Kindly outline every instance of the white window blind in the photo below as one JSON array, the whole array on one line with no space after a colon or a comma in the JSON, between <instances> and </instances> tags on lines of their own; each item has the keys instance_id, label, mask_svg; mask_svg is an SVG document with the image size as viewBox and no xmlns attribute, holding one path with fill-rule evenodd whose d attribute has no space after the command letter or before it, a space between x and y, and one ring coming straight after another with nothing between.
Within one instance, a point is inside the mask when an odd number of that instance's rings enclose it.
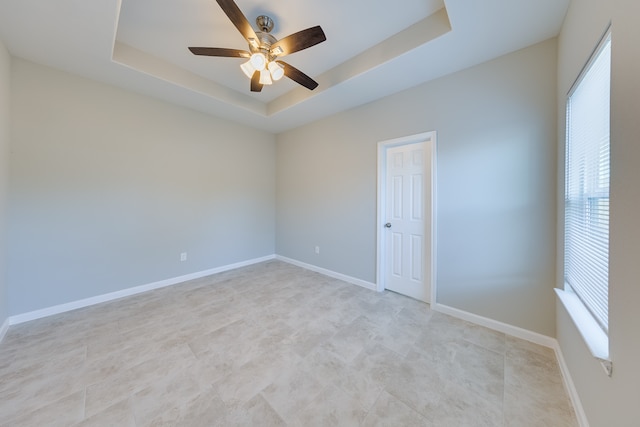
<instances>
[{"instance_id":1,"label":"white window blind","mask_svg":"<svg viewBox=\"0 0 640 427\"><path fill-rule=\"evenodd\" d=\"M567 102L567 115L565 177L565 251L564 262L565 282L577 295L604 330L608 333L608 275L609 231L610 125L610 91L611 37L608 33L569 94Z\"/></svg>"}]
</instances>

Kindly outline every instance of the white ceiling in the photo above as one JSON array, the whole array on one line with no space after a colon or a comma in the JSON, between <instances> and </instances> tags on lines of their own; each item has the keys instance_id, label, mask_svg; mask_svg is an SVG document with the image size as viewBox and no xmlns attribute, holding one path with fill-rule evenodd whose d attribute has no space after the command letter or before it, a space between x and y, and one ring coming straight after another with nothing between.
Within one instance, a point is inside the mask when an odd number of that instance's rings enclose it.
<instances>
[{"instance_id":1,"label":"white ceiling","mask_svg":"<svg viewBox=\"0 0 640 427\"><path fill-rule=\"evenodd\" d=\"M285 78L257 93L250 92L248 80L239 68L243 59L195 56L187 50L187 46L206 46L247 49L246 42L214 0L1 0L0 5L0 38L13 55L272 132L280 132L417 85L556 36L560 28L570 0L395 0L322 0L234 0L252 25L258 15L265 14L275 19L274 37L278 38L320 24L328 41L289 56L285 60L321 84L312 92Z\"/></svg>"}]
</instances>

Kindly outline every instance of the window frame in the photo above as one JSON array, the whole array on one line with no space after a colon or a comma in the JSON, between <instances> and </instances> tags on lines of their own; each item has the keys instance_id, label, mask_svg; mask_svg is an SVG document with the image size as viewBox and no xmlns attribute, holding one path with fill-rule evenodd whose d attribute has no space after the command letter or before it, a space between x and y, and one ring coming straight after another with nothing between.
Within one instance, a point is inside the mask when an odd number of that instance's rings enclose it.
<instances>
[{"instance_id":1,"label":"window frame","mask_svg":"<svg viewBox=\"0 0 640 427\"><path fill-rule=\"evenodd\" d=\"M567 94L565 108L566 128L564 146L565 150L564 169L564 176L563 221L564 232L563 237L562 266L564 289L555 289L559 299L561 301L583 337L593 356L600 360L609 376L612 369L609 353L608 322L608 306L604 324L598 318L585 301L571 286L566 280L566 269L567 255L566 251L567 231L567 209L568 179L570 135L570 111L572 96L580 86L589 72L605 50L611 49L612 39L611 27L609 26L606 30ZM597 196L598 201L602 203L603 197L602 189L598 183L595 193L593 187L580 193L585 197L585 202L589 205L593 203L593 196ZM608 239L609 231L608 213L609 209L607 206L607 254L609 246ZM606 202L609 207L609 189L606 188ZM597 168L593 173L601 176L601 169ZM611 86L610 67L609 69L609 91ZM607 296L609 292L608 275L607 271ZM600 176L593 176L594 181L599 181ZM609 131L609 152L610 154L610 129ZM607 111L609 115L611 110L609 105ZM609 154L609 172L611 167ZM589 215L589 208L584 212ZM607 256L607 269L608 271L608 254Z\"/></svg>"}]
</instances>

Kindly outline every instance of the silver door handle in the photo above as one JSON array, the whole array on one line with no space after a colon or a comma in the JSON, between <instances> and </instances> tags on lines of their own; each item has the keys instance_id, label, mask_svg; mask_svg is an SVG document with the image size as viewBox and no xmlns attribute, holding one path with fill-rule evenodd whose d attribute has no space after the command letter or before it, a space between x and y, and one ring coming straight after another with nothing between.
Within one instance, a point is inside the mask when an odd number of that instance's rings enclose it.
<instances>
[{"instance_id":1,"label":"silver door handle","mask_svg":"<svg viewBox=\"0 0 640 427\"><path fill-rule=\"evenodd\" d=\"M390 224L389 222L384 225L386 228L391 228L392 224L391 226L391 222Z\"/></svg>"}]
</instances>

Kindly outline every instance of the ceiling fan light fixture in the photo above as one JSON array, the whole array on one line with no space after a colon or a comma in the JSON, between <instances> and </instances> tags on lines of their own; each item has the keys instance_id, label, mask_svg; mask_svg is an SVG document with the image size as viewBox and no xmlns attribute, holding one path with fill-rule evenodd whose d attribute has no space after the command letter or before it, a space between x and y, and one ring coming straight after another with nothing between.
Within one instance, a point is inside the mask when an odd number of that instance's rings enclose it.
<instances>
[{"instance_id":1,"label":"ceiling fan light fixture","mask_svg":"<svg viewBox=\"0 0 640 427\"><path fill-rule=\"evenodd\" d=\"M253 66L251 62L251 60L248 61L240 65L240 67L243 72L247 77L251 79L253 75L256 70Z\"/></svg>"},{"instance_id":2,"label":"ceiling fan light fixture","mask_svg":"<svg viewBox=\"0 0 640 427\"><path fill-rule=\"evenodd\" d=\"M276 58L304 50L325 41L326 37L322 29L319 25L291 34L279 40L270 34L275 25L273 19L265 15L260 15L256 20L256 24L261 31L255 31L234 0L217 0L218 4L249 45L248 51L238 49L207 47L188 47L189 51L195 55L218 57L239 58L248 58L247 62L241 64L241 71L251 80L250 91L255 92L261 92L263 85L269 85L285 76L309 90L313 90L319 85L313 79L296 68Z\"/></svg>"},{"instance_id":3,"label":"ceiling fan light fixture","mask_svg":"<svg viewBox=\"0 0 640 427\"><path fill-rule=\"evenodd\" d=\"M251 55L250 62L254 69L259 71L263 71L267 65L267 61L265 57L262 53L255 53Z\"/></svg>"},{"instance_id":4,"label":"ceiling fan light fixture","mask_svg":"<svg viewBox=\"0 0 640 427\"><path fill-rule=\"evenodd\" d=\"M271 78L270 71L266 69L264 69L260 71L260 81L259 79L260 84L265 85L270 85L273 83Z\"/></svg>"},{"instance_id":5,"label":"ceiling fan light fixture","mask_svg":"<svg viewBox=\"0 0 640 427\"><path fill-rule=\"evenodd\" d=\"M274 81L277 81L281 79L284 75L284 68L279 64L275 62L270 62L268 65L268 69L270 72L271 76Z\"/></svg>"}]
</instances>

